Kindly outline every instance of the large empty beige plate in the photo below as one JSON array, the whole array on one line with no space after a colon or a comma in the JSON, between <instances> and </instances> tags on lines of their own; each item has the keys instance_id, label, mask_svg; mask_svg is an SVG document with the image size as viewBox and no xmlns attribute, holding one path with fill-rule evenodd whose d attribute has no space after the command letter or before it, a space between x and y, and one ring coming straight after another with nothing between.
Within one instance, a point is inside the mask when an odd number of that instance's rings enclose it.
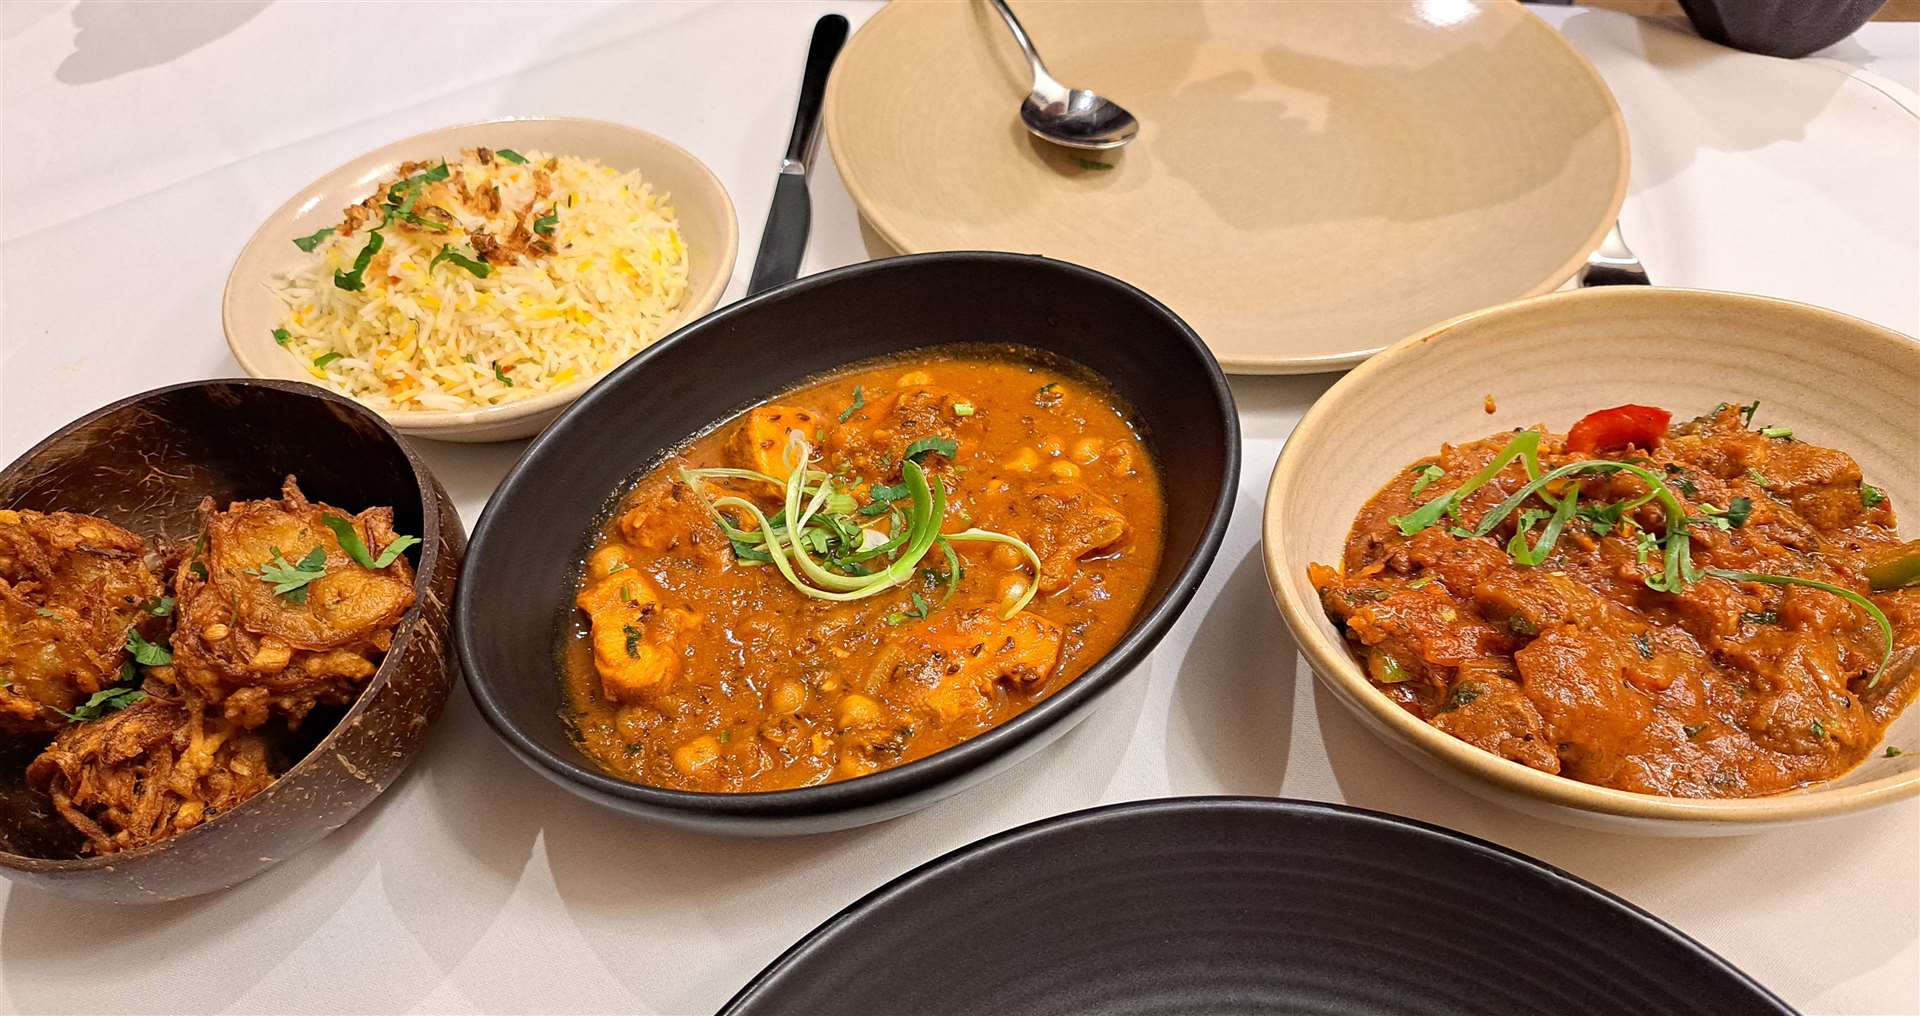
<instances>
[{"instance_id":1,"label":"large empty beige plate","mask_svg":"<svg viewBox=\"0 0 1920 1016\"><path fill-rule=\"evenodd\" d=\"M1115 153L1069 152L1030 138L1016 115L1029 84L1027 67L1003 25L984 2L895 3L874 16L849 43L828 86L825 125L835 160L863 215L882 239L899 250L1000 249L1043 254L1112 273L1165 301L1197 329L1229 371L1300 374L1347 367L1414 331L1466 311L1554 289L1582 264L1616 218L1627 183L1627 142L1617 106L1592 68L1551 29L1516 4L1437 0L1402 3L1018 3L1017 9L1056 77L1115 99L1141 119L1139 139Z\"/></svg>"}]
</instances>

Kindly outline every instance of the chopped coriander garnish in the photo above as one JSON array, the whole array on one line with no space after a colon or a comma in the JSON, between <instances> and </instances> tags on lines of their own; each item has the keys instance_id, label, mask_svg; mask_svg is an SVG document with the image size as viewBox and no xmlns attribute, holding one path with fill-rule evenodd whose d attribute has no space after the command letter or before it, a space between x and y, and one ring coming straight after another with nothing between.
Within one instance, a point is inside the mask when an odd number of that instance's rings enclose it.
<instances>
[{"instance_id":1,"label":"chopped coriander garnish","mask_svg":"<svg viewBox=\"0 0 1920 1016\"><path fill-rule=\"evenodd\" d=\"M287 345L290 339L290 334L288 330L284 328L276 328L271 331L271 334L277 344L283 347Z\"/></svg>"},{"instance_id":2,"label":"chopped coriander garnish","mask_svg":"<svg viewBox=\"0 0 1920 1016\"><path fill-rule=\"evenodd\" d=\"M142 610L155 617L165 617L171 614L177 601L172 597L161 596L148 601L142 605Z\"/></svg>"},{"instance_id":3,"label":"chopped coriander garnish","mask_svg":"<svg viewBox=\"0 0 1920 1016\"><path fill-rule=\"evenodd\" d=\"M1757 399L1750 404L1741 407L1740 410L1743 426L1751 426L1752 420L1761 402Z\"/></svg>"},{"instance_id":4,"label":"chopped coriander garnish","mask_svg":"<svg viewBox=\"0 0 1920 1016\"><path fill-rule=\"evenodd\" d=\"M1793 430L1790 426L1775 426L1762 427L1759 432L1764 437L1778 439L1792 438Z\"/></svg>"},{"instance_id":5,"label":"chopped coriander garnish","mask_svg":"<svg viewBox=\"0 0 1920 1016\"><path fill-rule=\"evenodd\" d=\"M1759 487L1766 489L1773 487L1771 481L1763 474L1753 467L1746 468L1746 476Z\"/></svg>"},{"instance_id":6,"label":"chopped coriander garnish","mask_svg":"<svg viewBox=\"0 0 1920 1016\"><path fill-rule=\"evenodd\" d=\"M543 235L552 235L557 225L558 217L557 208L547 214L536 219L532 228L534 232Z\"/></svg>"},{"instance_id":7,"label":"chopped coriander garnish","mask_svg":"<svg viewBox=\"0 0 1920 1016\"><path fill-rule=\"evenodd\" d=\"M1863 507L1870 509L1882 504L1886 499L1883 491L1863 481L1859 484L1859 495Z\"/></svg>"},{"instance_id":8,"label":"chopped coriander garnish","mask_svg":"<svg viewBox=\"0 0 1920 1016\"><path fill-rule=\"evenodd\" d=\"M335 361L343 358L344 354L336 351L331 351L314 358L312 362L316 368L323 368Z\"/></svg>"},{"instance_id":9,"label":"chopped coriander garnish","mask_svg":"<svg viewBox=\"0 0 1920 1016\"><path fill-rule=\"evenodd\" d=\"M144 699L145 693L135 688L125 687L115 687L96 692L72 712L54 709L71 722L84 722L99 718L107 713L126 708Z\"/></svg>"},{"instance_id":10,"label":"chopped coriander garnish","mask_svg":"<svg viewBox=\"0 0 1920 1016\"><path fill-rule=\"evenodd\" d=\"M493 375L495 379L509 387L515 386L512 378L505 373L496 362L492 364L493 368Z\"/></svg>"},{"instance_id":11,"label":"chopped coriander garnish","mask_svg":"<svg viewBox=\"0 0 1920 1016\"><path fill-rule=\"evenodd\" d=\"M134 629L128 629L125 645L127 649L139 664L147 666L165 666L172 663L172 655L167 648L147 642Z\"/></svg>"},{"instance_id":12,"label":"chopped coriander garnish","mask_svg":"<svg viewBox=\"0 0 1920 1016\"><path fill-rule=\"evenodd\" d=\"M903 455L903 460L919 463L925 455L936 454L951 459L957 451L957 442L951 439L935 436L917 439L909 445Z\"/></svg>"},{"instance_id":13,"label":"chopped coriander garnish","mask_svg":"<svg viewBox=\"0 0 1920 1016\"><path fill-rule=\"evenodd\" d=\"M1741 496L1737 496L1730 499L1724 518L1732 528L1743 528L1751 514L1753 504L1751 499Z\"/></svg>"},{"instance_id":14,"label":"chopped coriander garnish","mask_svg":"<svg viewBox=\"0 0 1920 1016\"><path fill-rule=\"evenodd\" d=\"M1759 625L1777 625L1781 622L1777 611L1765 611L1761 612L1745 612L1741 614L1741 622Z\"/></svg>"},{"instance_id":15,"label":"chopped coriander garnish","mask_svg":"<svg viewBox=\"0 0 1920 1016\"><path fill-rule=\"evenodd\" d=\"M493 152L496 156L516 165L527 163L528 160L518 152L510 149L497 149Z\"/></svg>"},{"instance_id":16,"label":"chopped coriander garnish","mask_svg":"<svg viewBox=\"0 0 1920 1016\"><path fill-rule=\"evenodd\" d=\"M622 627L625 638L625 650L629 658L638 659L640 655L639 646L643 636L642 630L633 625L629 624Z\"/></svg>"},{"instance_id":17,"label":"chopped coriander garnish","mask_svg":"<svg viewBox=\"0 0 1920 1016\"><path fill-rule=\"evenodd\" d=\"M296 238L291 242L302 251L310 253L327 237L335 233L335 227L325 227L307 236Z\"/></svg>"},{"instance_id":18,"label":"chopped coriander garnish","mask_svg":"<svg viewBox=\"0 0 1920 1016\"><path fill-rule=\"evenodd\" d=\"M1416 474L1416 478L1408 494L1417 497L1431 484L1445 475L1444 469L1436 464L1430 464L1414 467L1409 471Z\"/></svg>"},{"instance_id":19,"label":"chopped coriander garnish","mask_svg":"<svg viewBox=\"0 0 1920 1016\"><path fill-rule=\"evenodd\" d=\"M1889 745L1885 749L1883 757L1890 758L1898 757L1905 753L1898 747Z\"/></svg>"},{"instance_id":20,"label":"chopped coriander garnish","mask_svg":"<svg viewBox=\"0 0 1920 1016\"><path fill-rule=\"evenodd\" d=\"M477 278L487 278L491 272L491 267L484 261L469 257L453 249L451 245L443 245L440 251L429 261L429 272L443 262L450 262L459 267L464 269Z\"/></svg>"},{"instance_id":21,"label":"chopped coriander garnish","mask_svg":"<svg viewBox=\"0 0 1920 1016\"><path fill-rule=\"evenodd\" d=\"M416 536L398 536L384 548L377 558L372 555L350 520L334 515L323 515L322 521L334 534L342 549L357 563L364 567L375 570L386 569L407 549L421 542Z\"/></svg>"},{"instance_id":22,"label":"chopped coriander garnish","mask_svg":"<svg viewBox=\"0 0 1920 1016\"><path fill-rule=\"evenodd\" d=\"M857 385L853 392L851 404L838 415L838 421L844 423L852 417L852 415L864 407L865 403L862 386Z\"/></svg>"},{"instance_id":23,"label":"chopped coriander garnish","mask_svg":"<svg viewBox=\"0 0 1920 1016\"><path fill-rule=\"evenodd\" d=\"M326 553L322 547L316 546L296 564L289 562L277 546L270 548L272 557L259 568L248 572L273 587L273 592L294 604L304 605L307 599L308 585L326 574L325 565Z\"/></svg>"},{"instance_id":24,"label":"chopped coriander garnish","mask_svg":"<svg viewBox=\"0 0 1920 1016\"><path fill-rule=\"evenodd\" d=\"M353 262L352 270L347 272L336 270L333 278L337 288L349 291L358 291L364 289L364 275L374 255L380 251L384 244L383 234L377 229L368 232L367 241Z\"/></svg>"},{"instance_id":25,"label":"chopped coriander garnish","mask_svg":"<svg viewBox=\"0 0 1920 1016\"><path fill-rule=\"evenodd\" d=\"M916 591L910 593L910 599L911 607L905 612L908 616L923 620L928 617L931 609L928 603L920 593Z\"/></svg>"},{"instance_id":26,"label":"chopped coriander garnish","mask_svg":"<svg viewBox=\"0 0 1920 1016\"><path fill-rule=\"evenodd\" d=\"M1809 731L1816 740L1826 740L1828 736L1828 732L1823 722L1816 718L1809 723Z\"/></svg>"}]
</instances>

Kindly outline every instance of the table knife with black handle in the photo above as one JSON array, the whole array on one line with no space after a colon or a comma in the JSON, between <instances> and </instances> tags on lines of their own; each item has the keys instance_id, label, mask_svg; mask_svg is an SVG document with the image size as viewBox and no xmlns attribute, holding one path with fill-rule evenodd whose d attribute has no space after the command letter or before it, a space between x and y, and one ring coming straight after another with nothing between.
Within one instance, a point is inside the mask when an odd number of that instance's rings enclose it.
<instances>
[{"instance_id":1,"label":"table knife with black handle","mask_svg":"<svg viewBox=\"0 0 1920 1016\"><path fill-rule=\"evenodd\" d=\"M781 164L775 192L748 287L748 296L797 278L810 226L810 198L807 185L807 169L817 142L825 86L831 68L848 35L848 19L835 13L820 18L814 28L789 145Z\"/></svg>"}]
</instances>

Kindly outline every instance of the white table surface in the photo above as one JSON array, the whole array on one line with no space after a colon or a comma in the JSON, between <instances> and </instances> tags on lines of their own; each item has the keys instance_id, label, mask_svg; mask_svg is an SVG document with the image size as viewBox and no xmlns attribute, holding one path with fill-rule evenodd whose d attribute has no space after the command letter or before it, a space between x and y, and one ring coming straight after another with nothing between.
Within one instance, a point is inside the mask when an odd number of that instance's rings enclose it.
<instances>
[{"instance_id":1,"label":"white table surface","mask_svg":"<svg viewBox=\"0 0 1920 1016\"><path fill-rule=\"evenodd\" d=\"M17 1011L710 1011L795 938L879 883L947 850L1012 825L1101 803L1177 794L1243 793L1344 801L1437 822L1512 846L1590 879L1679 926L1808 1012L1920 1012L1920 801L1812 827L1710 841L1634 839L1543 825L1466 795L1405 764L1316 687L1272 606L1258 560L1256 523L1270 466L1299 415L1335 378L1236 379L1247 445L1240 503L1216 566L1172 635L1090 720L1011 774L903 820L839 834L777 841L719 840L652 828L565 795L510 757L459 693L409 774L349 826L258 879L210 898L116 911L0 884L0 1006ZM862 22L873 3L411 6L21 2L0 3L0 337L0 462L100 403L163 383L240 373L221 341L217 305L229 262L264 214L321 171L388 140L449 123L507 114L574 113L634 123L683 143L717 170L739 206L743 254L727 299L742 294L785 140L811 20L831 8ZM1622 225L1658 282L1796 297L1920 334L1920 126L1893 97L1920 86L1920 25L1872 24L1814 61L1790 63L1729 52L1662 25L1607 13L1536 7L1600 67L1626 111L1635 171ZM854 208L822 150L808 272L866 259ZM422 446L470 524L521 447Z\"/></svg>"}]
</instances>

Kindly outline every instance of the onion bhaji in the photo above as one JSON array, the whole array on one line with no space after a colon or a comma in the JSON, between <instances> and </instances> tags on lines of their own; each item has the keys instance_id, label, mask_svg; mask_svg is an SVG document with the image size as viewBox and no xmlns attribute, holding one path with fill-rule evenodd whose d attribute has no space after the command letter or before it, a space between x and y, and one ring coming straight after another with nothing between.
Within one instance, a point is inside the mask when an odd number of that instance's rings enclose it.
<instances>
[{"instance_id":1,"label":"onion bhaji","mask_svg":"<svg viewBox=\"0 0 1920 1016\"><path fill-rule=\"evenodd\" d=\"M200 824L270 786L281 766L284 745L315 705L350 703L391 647L395 628L413 601L413 569L402 553L417 540L395 534L390 507L354 513L307 501L290 475L279 499L235 502L222 511L203 499L196 542L173 550L170 590L148 565L149 549L140 536L98 518L79 514L0 510L0 736L52 740L27 768L27 783L48 795L58 813L85 837L87 852L104 854L151 845Z\"/></svg>"},{"instance_id":2,"label":"onion bhaji","mask_svg":"<svg viewBox=\"0 0 1920 1016\"><path fill-rule=\"evenodd\" d=\"M65 727L27 769L28 783L48 794L59 813L86 837L89 850L99 855L150 845L184 831L264 790L274 779L266 740L202 709L196 703L149 694L133 704L98 719Z\"/></svg>"},{"instance_id":3,"label":"onion bhaji","mask_svg":"<svg viewBox=\"0 0 1920 1016\"><path fill-rule=\"evenodd\" d=\"M148 548L143 538L102 519L73 513L0 510L0 734L51 734L67 723L66 715L95 693L124 682L130 629L153 638L164 633L162 586L146 562Z\"/></svg>"},{"instance_id":4,"label":"onion bhaji","mask_svg":"<svg viewBox=\"0 0 1920 1016\"><path fill-rule=\"evenodd\" d=\"M179 624L173 636L173 679L244 728L253 729L278 716L296 725L317 703L347 703L374 672L391 643L395 626L413 602L413 572L406 558L396 554L382 567L369 567L355 557L375 562L396 541L391 508L372 508L355 515L307 500L288 476L281 499L235 503L222 513L209 498L200 504L201 540L175 573Z\"/></svg>"}]
</instances>

